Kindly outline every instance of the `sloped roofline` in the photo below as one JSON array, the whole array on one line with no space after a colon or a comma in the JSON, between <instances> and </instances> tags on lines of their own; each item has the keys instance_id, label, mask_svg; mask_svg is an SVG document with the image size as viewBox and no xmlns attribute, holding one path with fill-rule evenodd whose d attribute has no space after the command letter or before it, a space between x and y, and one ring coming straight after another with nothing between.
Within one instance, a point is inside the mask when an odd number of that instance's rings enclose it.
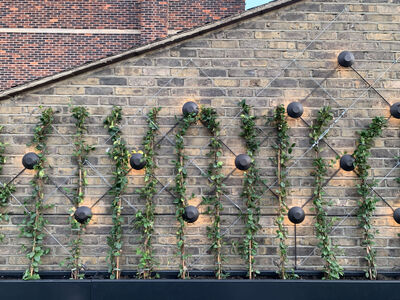
<instances>
[{"instance_id":1,"label":"sloped roofline","mask_svg":"<svg viewBox=\"0 0 400 300\"><path fill-rule=\"evenodd\" d=\"M34 80L29 82L0 92L0 100L7 99L18 95L24 92L28 91L78 75L113 63L140 55L144 53L165 47L215 30L268 12L299 2L304 0L276 0L260 6L246 11L242 13L213 22L196 28L181 32L163 39L141 46L136 47L122 52L115 55L103 58L56 74L39 79Z\"/></svg>"}]
</instances>

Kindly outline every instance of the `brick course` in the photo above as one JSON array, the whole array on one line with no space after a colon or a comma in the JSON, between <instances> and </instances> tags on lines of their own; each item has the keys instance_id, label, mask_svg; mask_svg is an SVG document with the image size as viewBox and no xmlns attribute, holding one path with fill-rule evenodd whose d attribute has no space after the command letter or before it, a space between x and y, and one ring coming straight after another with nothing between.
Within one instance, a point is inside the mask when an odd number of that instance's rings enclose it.
<instances>
[{"instance_id":1,"label":"brick course","mask_svg":"<svg viewBox=\"0 0 400 300\"><path fill-rule=\"evenodd\" d=\"M75 170L70 143L74 129L67 102L86 105L91 113L87 141L96 145L96 149L89 159L96 171L88 167L89 184L84 204L90 206L105 192L112 175L111 163L106 154L108 135L102 124L113 105L123 105L123 135L132 149L138 149L146 129L145 114L155 105L163 107L160 113L160 137L176 123L174 115L180 116L182 104L189 100L217 109L223 128L222 139L237 154L243 153L244 145L239 135L238 102L244 98L252 105L257 116L270 115L277 104L301 101L305 107L304 119L309 123L315 118L317 110L324 105L331 105L337 118L345 108L351 107L331 130L326 140L336 151L352 153L356 146L357 132L365 128L374 116L389 116L389 106L352 70L337 66L337 55L344 50L352 50L356 58L355 69L370 82L390 104L398 101L398 81L400 66L394 62L400 50L397 33L400 12L396 1L371 1L360 3L337 0L325 1L305 0L191 39L40 88L1 102L0 120L5 126L1 139L11 144L7 150L8 160L1 177L4 182L20 170L22 155L29 150L24 144L29 141L38 113L38 105L51 106L57 111L55 125L56 131L49 140L50 178L66 187L73 186ZM342 252L338 258L347 270L362 270L365 266L364 253L361 247L361 234L355 214L358 197L356 190L357 179L354 173L340 171L325 188L326 195L334 202L328 213L339 216L331 236ZM399 155L399 121L391 117L382 137L375 142L370 160L372 176L381 183L376 190L395 208L400 206L398 196L399 186L394 179L400 176L400 169L393 169ZM306 152L309 147L309 128L300 120L290 119L290 137L295 144L293 165L289 171L289 207L302 205L312 195L312 154ZM172 197L164 190L155 199L157 215L154 242L156 256L162 270L176 270L178 265L175 242L176 222ZM105 197L94 209L95 214L83 239L82 255L89 270L105 269L106 237L111 227L110 198ZM231 242L242 239L243 225L241 220L231 226L238 216L238 210L232 205L231 200L244 208L244 203L240 196L243 173L236 171L226 182L226 196L224 200L223 230L227 230L224 250L228 258L225 269L245 269L244 261L232 250ZM376 239L378 270L400 270L399 225L394 222L391 210L380 200L373 221L380 232ZM267 191L261 199L262 226L258 238L260 244L256 261L258 270L275 270L278 247L273 220L277 205L276 199ZM124 229L123 270L136 269L138 259L136 255L137 235L131 225L134 212L128 203L140 209L143 205L134 189L143 185L143 172L132 171L129 176L129 185L124 204ZM17 236L23 210L13 199L9 210L13 213L9 223L3 224L0 229L5 235L5 242L0 245L0 269L24 269L27 263L18 246L25 241ZM196 223L186 226L190 269L213 270L213 257L206 252L210 243L206 237L207 216L202 215ZM297 227L299 269L322 269L316 245L311 207L309 203L305 208L307 215L305 222ZM68 226L69 201L49 184L46 188L47 202L56 205L50 210L48 230L64 245L68 244L70 230ZM268 137L256 159L262 176L271 186L275 181L275 168L269 158L273 156L274 132L261 117L257 122L262 131L259 138ZM207 168L206 148L201 150L209 138L207 130L198 124L190 129L185 140L187 154L202 169ZM174 148L165 138L157 152L157 176L163 184L173 184L174 165ZM195 205L208 190L207 181L193 165L188 168L188 194L197 196L188 202ZM49 235L46 240L52 251L44 260L43 269L60 269L58 264L67 254ZM31 172L27 172L17 180L16 198L22 200L29 195ZM286 220L289 231L289 264L294 265L294 227ZM223 156L225 175L233 169L234 154L225 149ZM334 153L325 146L324 157L334 158ZM339 168L336 162L330 173Z\"/></svg>"}]
</instances>

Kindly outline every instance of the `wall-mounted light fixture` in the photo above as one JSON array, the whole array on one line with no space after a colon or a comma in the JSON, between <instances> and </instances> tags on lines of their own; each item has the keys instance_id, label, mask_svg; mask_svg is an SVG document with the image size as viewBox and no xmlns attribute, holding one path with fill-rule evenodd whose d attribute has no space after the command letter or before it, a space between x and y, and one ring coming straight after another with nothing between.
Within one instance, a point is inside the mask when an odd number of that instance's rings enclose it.
<instances>
[{"instance_id":1,"label":"wall-mounted light fixture","mask_svg":"<svg viewBox=\"0 0 400 300\"><path fill-rule=\"evenodd\" d=\"M133 153L130 159L130 164L132 168L136 170L140 170L144 168L146 165L146 161L145 161L142 153Z\"/></svg>"},{"instance_id":2,"label":"wall-mounted light fixture","mask_svg":"<svg viewBox=\"0 0 400 300\"><path fill-rule=\"evenodd\" d=\"M199 212L196 206L195 206L189 205L191 206L186 206L184 210L183 218L186 222L190 223L194 223L198 218L199 216Z\"/></svg>"},{"instance_id":3,"label":"wall-mounted light fixture","mask_svg":"<svg viewBox=\"0 0 400 300\"><path fill-rule=\"evenodd\" d=\"M244 171L250 168L251 164L251 157L246 154L239 154L235 159L235 166L240 170Z\"/></svg>"},{"instance_id":4,"label":"wall-mounted light fixture","mask_svg":"<svg viewBox=\"0 0 400 300\"><path fill-rule=\"evenodd\" d=\"M400 224L400 208L396 208L398 209L395 209L393 213L393 217L396 223Z\"/></svg>"},{"instance_id":5,"label":"wall-mounted light fixture","mask_svg":"<svg viewBox=\"0 0 400 300\"><path fill-rule=\"evenodd\" d=\"M298 102L291 102L287 107L287 112L289 116L293 118L297 118L301 117L304 111L302 104Z\"/></svg>"},{"instance_id":6,"label":"wall-mounted light fixture","mask_svg":"<svg viewBox=\"0 0 400 300\"><path fill-rule=\"evenodd\" d=\"M400 119L400 102L399 102L392 104L390 108L390 112L391 116L392 116L397 119Z\"/></svg>"},{"instance_id":7,"label":"wall-mounted light fixture","mask_svg":"<svg viewBox=\"0 0 400 300\"><path fill-rule=\"evenodd\" d=\"M195 102L189 101L184 104L182 108L183 115L186 115L195 113L197 115L199 111L199 107L198 106Z\"/></svg>"},{"instance_id":8,"label":"wall-mounted light fixture","mask_svg":"<svg viewBox=\"0 0 400 300\"><path fill-rule=\"evenodd\" d=\"M348 171L353 171L355 167L354 164L355 160L351 155L345 154L347 155L343 155L340 160L340 166L343 170Z\"/></svg>"},{"instance_id":9,"label":"wall-mounted light fixture","mask_svg":"<svg viewBox=\"0 0 400 300\"><path fill-rule=\"evenodd\" d=\"M294 224L299 224L303 222L305 218L305 214L304 210L300 207L292 207L288 212L288 217L290 221Z\"/></svg>"},{"instance_id":10,"label":"wall-mounted light fixture","mask_svg":"<svg viewBox=\"0 0 400 300\"><path fill-rule=\"evenodd\" d=\"M35 153L33 152L29 152L24 155L22 159L22 163L25 168L30 170L34 169L35 165L39 162L39 156Z\"/></svg>"},{"instance_id":11,"label":"wall-mounted light fixture","mask_svg":"<svg viewBox=\"0 0 400 300\"><path fill-rule=\"evenodd\" d=\"M344 51L340 53L338 57L338 63L343 67L350 67L354 64L355 60L354 54L348 51Z\"/></svg>"},{"instance_id":12,"label":"wall-mounted light fixture","mask_svg":"<svg viewBox=\"0 0 400 300\"><path fill-rule=\"evenodd\" d=\"M86 206L81 206L77 208L74 214L74 217L76 221L82 224L85 224L89 222L92 216L92 212L90 208Z\"/></svg>"}]
</instances>

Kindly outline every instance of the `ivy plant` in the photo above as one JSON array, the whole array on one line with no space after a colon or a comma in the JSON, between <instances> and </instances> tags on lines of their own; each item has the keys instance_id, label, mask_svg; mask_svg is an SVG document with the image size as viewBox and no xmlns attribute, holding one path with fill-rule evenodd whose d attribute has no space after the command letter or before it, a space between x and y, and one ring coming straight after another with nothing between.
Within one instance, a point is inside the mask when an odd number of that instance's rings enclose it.
<instances>
[{"instance_id":1,"label":"ivy plant","mask_svg":"<svg viewBox=\"0 0 400 300\"><path fill-rule=\"evenodd\" d=\"M387 124L387 120L383 117L375 117L370 124L368 128L360 132L356 150L353 154L355 161L355 171L361 182L357 186L357 191L360 196L358 203L359 208L357 214L360 226L363 232L363 239L362 244L365 248L366 254L365 258L367 262L366 277L372 280L376 279L377 275L376 264L376 251L373 247L375 243L374 239L377 232L373 227L371 223L378 199L374 194L371 194L371 189L376 186L376 180L369 181L369 171L371 167L368 162L368 158L370 155L370 150L374 143L375 138L380 137L383 129Z\"/></svg>"},{"instance_id":2,"label":"ivy plant","mask_svg":"<svg viewBox=\"0 0 400 300\"><path fill-rule=\"evenodd\" d=\"M245 99L238 103L242 110L241 119L241 130L240 135L245 141L247 155L251 158L250 168L243 172L243 190L241 195L245 201L246 211L242 216L245 224L245 236L239 245L238 250L242 257L246 261L247 267L247 275L249 279L253 279L260 272L255 269L255 256L257 255L258 243L256 240L256 236L261 226L259 222L260 220L260 200L262 192L259 188L260 184L260 179L259 170L256 166L254 158L259 149L260 144L257 138L257 133L255 121L256 117L250 113L251 107L247 105Z\"/></svg>"},{"instance_id":3,"label":"ivy plant","mask_svg":"<svg viewBox=\"0 0 400 300\"><path fill-rule=\"evenodd\" d=\"M121 215L122 207L122 195L126 189L128 183L127 176L129 169L129 153L125 141L121 135L120 123L122 119L122 108L120 107L114 106L110 115L105 119L104 124L110 135L112 143L112 147L108 152L108 156L114 161L115 169L113 173L114 177L113 183L110 189L109 194L113 196L112 207L112 219L113 225L107 240L108 245L110 248L108 252L107 259L109 267L110 279L119 279L121 274L120 263L120 259L122 251L122 225L123 219Z\"/></svg>"},{"instance_id":4,"label":"ivy plant","mask_svg":"<svg viewBox=\"0 0 400 300\"><path fill-rule=\"evenodd\" d=\"M320 137L323 133L325 128L333 118L332 110L328 105L320 109L316 119L311 125L310 142L313 147L315 157L313 161L313 165L314 169L312 174L315 182L313 202L315 213L315 225L316 235L319 241L318 243L318 247L321 253L321 257L324 261L324 279L332 280L333 279L339 279L343 274L343 269L339 264L336 257L336 247L333 245L329 234L332 228L334 220L328 217L328 214L326 208L332 205L331 201L325 199L325 193L323 189L324 181L331 163L328 162L321 157L322 148L319 142Z\"/></svg>"},{"instance_id":5,"label":"ivy plant","mask_svg":"<svg viewBox=\"0 0 400 300\"><path fill-rule=\"evenodd\" d=\"M74 207L70 212L71 214L69 219L71 228L74 235L73 240L69 243L71 253L67 260L67 265L71 270L71 279L83 279L84 275L81 271L83 267L80 256L81 255L82 237L86 224L82 224L76 221L73 216L74 212L84 200L85 194L85 188L88 184L87 179L87 172L85 169L85 161L87 160L89 153L95 148L92 146L87 144L84 137L87 132L86 120L90 116L86 108L82 106L77 106L72 108L72 115L75 120L75 124L76 130L74 138L74 144L75 148L72 155L76 158L77 164L77 174L78 179L77 188L74 189L72 198Z\"/></svg>"},{"instance_id":6,"label":"ivy plant","mask_svg":"<svg viewBox=\"0 0 400 300\"><path fill-rule=\"evenodd\" d=\"M8 205L11 194L15 191L15 187L13 184L9 183L10 184L4 183L0 183L0 207L2 210L0 213L0 222L9 220L9 216L8 215L4 210ZM6 158L4 154L6 150L7 143L4 143L0 141L0 174L2 173L3 167L6 162ZM4 239L4 234L0 234L0 241L1 243ZM0 126L0 133L3 129L3 126Z\"/></svg>"},{"instance_id":7,"label":"ivy plant","mask_svg":"<svg viewBox=\"0 0 400 300\"><path fill-rule=\"evenodd\" d=\"M155 161L155 139L159 128L157 118L158 114L161 109L159 106L151 109L147 116L148 129L142 143L144 151L143 156L146 163L145 175L144 178L145 186L141 189L137 191L139 194L141 199L145 201L145 206L144 210L138 210L135 216L134 227L140 231L141 235L139 239L139 244L137 248L137 253L140 257L137 274L138 278L147 279L151 278L154 267L156 263L154 258L152 242L152 238L154 231L154 222L155 210L153 200L154 196L156 193L157 180L155 177L155 171L157 168Z\"/></svg>"},{"instance_id":8,"label":"ivy plant","mask_svg":"<svg viewBox=\"0 0 400 300\"><path fill-rule=\"evenodd\" d=\"M276 158L273 160L277 166L277 170L276 172L278 187L276 191L275 191L278 196L279 204L275 221L275 223L278 228L276 232L276 236L279 240L279 254L280 258L278 264L278 273L281 279L285 279L290 278L290 274L287 273L286 265L288 260L287 256L288 247L286 241L288 237L288 231L284 224L284 219L288 210L287 201L287 190L289 183L287 177L288 174L287 169L287 163L291 157L292 150L295 144L291 144L288 132L290 128L286 119L285 110L284 105L280 105L275 108L273 116L269 121L269 122L275 129L277 133L277 142L274 148L276 151Z\"/></svg>"},{"instance_id":9,"label":"ivy plant","mask_svg":"<svg viewBox=\"0 0 400 300\"><path fill-rule=\"evenodd\" d=\"M26 256L30 261L29 266L24 273L23 278L25 280L40 279L39 273L39 264L40 266L42 256L49 253L49 249L44 247L43 243L44 233L44 228L48 221L44 218L43 214L45 210L52 206L43 203L44 199L44 185L48 178L45 169L47 149L47 142L49 134L52 132L52 124L54 120L54 113L51 107L42 111L37 124L34 129L34 133L32 141L28 146L34 146L38 153L39 161L34 167L35 174L30 183L33 189L30 199L34 207L32 211L29 204L25 202L25 218L22 223L21 232L21 236L31 239L30 245L23 248L28 250Z\"/></svg>"},{"instance_id":10,"label":"ivy plant","mask_svg":"<svg viewBox=\"0 0 400 300\"><path fill-rule=\"evenodd\" d=\"M210 185L213 192L203 198L201 203L207 205L207 209L206 213L211 216L213 219L212 225L207 227L207 235L211 242L211 250L214 255L215 261L215 275L217 279L225 278L227 274L223 270L223 263L225 260L221 250L223 245L221 231L221 218L220 214L223 209L222 201L223 189L224 185L223 182L225 177L222 173L223 162L219 159L222 155L222 144L219 138L221 129L219 120L217 122L217 111L213 108L202 108L201 112L200 119L204 126L208 129L212 136L211 136L209 144L209 151L207 155L212 161L209 164L207 170L207 176L210 180Z\"/></svg>"},{"instance_id":11,"label":"ivy plant","mask_svg":"<svg viewBox=\"0 0 400 300\"><path fill-rule=\"evenodd\" d=\"M190 126L197 123L199 116L195 113L184 114L182 121L179 122L178 131L175 136L175 140L176 160L174 161L175 165L175 185L174 190L176 194L176 198L174 199L174 203L176 206L176 218L178 222L177 239L177 247L178 249L177 254L179 257L179 277L182 279L186 279L189 277L187 265L187 260L188 256L185 252L185 222L183 218L184 211L187 204L186 195L186 185L187 171L185 164L187 157L184 152L184 138Z\"/></svg>"}]
</instances>

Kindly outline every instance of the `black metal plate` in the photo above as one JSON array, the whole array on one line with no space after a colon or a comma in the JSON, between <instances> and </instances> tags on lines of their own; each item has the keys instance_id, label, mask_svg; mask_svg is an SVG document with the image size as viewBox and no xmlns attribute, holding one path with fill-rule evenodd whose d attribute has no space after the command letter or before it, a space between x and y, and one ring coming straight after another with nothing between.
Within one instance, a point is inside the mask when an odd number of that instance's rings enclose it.
<instances>
[{"instance_id":1,"label":"black metal plate","mask_svg":"<svg viewBox=\"0 0 400 300\"><path fill-rule=\"evenodd\" d=\"M11 280L0 280L0 287L1 295L0 299L9 300L21 300L25 299L34 300L89 300L93 299L91 293L92 286L91 281L53 280L41 280L33 281Z\"/></svg>"},{"instance_id":2,"label":"black metal plate","mask_svg":"<svg viewBox=\"0 0 400 300\"><path fill-rule=\"evenodd\" d=\"M224 280L220 281L212 280L167 280L145 281L132 280L128 281L111 282L109 281L93 281L93 299L100 300L119 299L132 299L145 297L147 299L180 300L208 300L213 299L217 300L234 299L269 299L273 300L280 299L312 300L363 299L374 299L397 300L400 298L393 291L400 287L400 282L394 281L320 281L297 281L289 280L285 281L277 280Z\"/></svg>"}]
</instances>

